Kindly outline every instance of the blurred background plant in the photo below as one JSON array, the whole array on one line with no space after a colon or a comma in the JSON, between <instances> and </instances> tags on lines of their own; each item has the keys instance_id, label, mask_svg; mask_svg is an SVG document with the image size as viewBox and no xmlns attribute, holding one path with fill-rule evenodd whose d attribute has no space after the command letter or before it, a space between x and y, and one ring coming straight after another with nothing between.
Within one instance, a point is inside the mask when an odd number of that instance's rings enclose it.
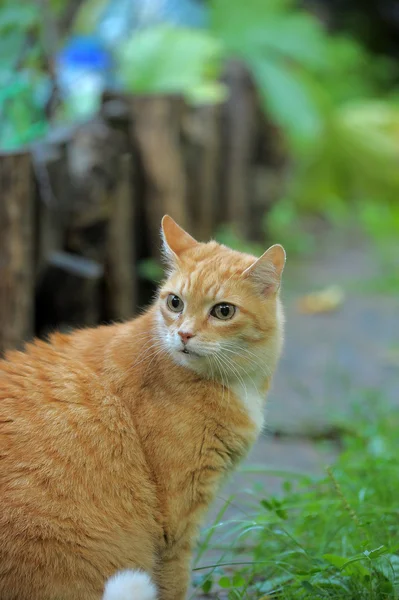
<instances>
[{"instance_id":1,"label":"blurred background plant","mask_svg":"<svg viewBox=\"0 0 399 600\"><path fill-rule=\"evenodd\" d=\"M381 600L399 598L399 566L395 493L398 486L395 430L398 424L398 413L389 411L381 403L377 410L375 403L363 402L363 406L353 408L354 429L343 423L342 437L343 451L332 467L323 475L313 477L298 473L276 473L282 480L283 494L262 496L262 487L258 486L248 497L246 512L235 522L224 522L223 514L203 533L202 553L212 545L213 537L218 535L218 547L221 557L218 564L194 568L196 587L207 592L223 590L229 599L276 598L283 600L313 598Z\"/></svg>"},{"instance_id":2,"label":"blurred background plant","mask_svg":"<svg viewBox=\"0 0 399 600\"><path fill-rule=\"evenodd\" d=\"M46 134L52 122L90 117L98 108L102 91L109 87L135 94L183 94L189 102L204 104L224 101L229 93L222 80L226 63L233 58L243 61L254 79L267 118L278 127L282 136L285 161L285 176L277 199L267 217L266 235L282 238L293 252L306 252L312 248L312 234L304 230L299 236L294 233L296 220L307 214L316 214L338 222L358 214L358 200L368 198L368 205L389 206L382 211L363 210L360 220L379 237L398 219L399 169L399 110L396 86L397 68L393 59L386 54L375 54L365 48L353 33L333 30L312 6L305 8L291 0L210 0L204 3L197 0L115 0L49 1L17 3L7 0L0 5L0 78L1 150L17 149Z\"/></svg>"},{"instance_id":3,"label":"blurred background plant","mask_svg":"<svg viewBox=\"0 0 399 600\"><path fill-rule=\"evenodd\" d=\"M45 134L47 130L47 121L44 109L48 92L48 78L43 65L43 54L40 38L40 14L39 7L34 3L19 4L9 1L4 1L0 7L0 148L4 150L11 150L20 147Z\"/></svg>"}]
</instances>

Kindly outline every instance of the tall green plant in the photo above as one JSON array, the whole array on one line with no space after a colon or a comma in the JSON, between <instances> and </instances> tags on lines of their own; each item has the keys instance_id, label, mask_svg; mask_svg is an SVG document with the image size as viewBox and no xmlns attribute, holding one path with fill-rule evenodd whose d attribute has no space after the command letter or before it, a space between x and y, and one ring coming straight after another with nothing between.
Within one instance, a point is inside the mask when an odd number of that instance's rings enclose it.
<instances>
[{"instance_id":1,"label":"tall green plant","mask_svg":"<svg viewBox=\"0 0 399 600\"><path fill-rule=\"evenodd\" d=\"M119 75L124 87L130 92L138 94L170 94L177 93L184 94L189 101L198 102L218 102L225 97L226 91L224 87L219 81L221 70L221 45L218 39L207 31L193 30L186 28L167 25L158 25L135 33L128 41L122 44L118 53Z\"/></svg>"},{"instance_id":2,"label":"tall green plant","mask_svg":"<svg viewBox=\"0 0 399 600\"><path fill-rule=\"evenodd\" d=\"M15 150L44 134L47 128L47 123L44 108L49 83L42 66L43 58L43 49L40 43L40 34L43 20L39 4L34 2L16 3L11 0L7 0L0 5L0 150Z\"/></svg>"}]
</instances>

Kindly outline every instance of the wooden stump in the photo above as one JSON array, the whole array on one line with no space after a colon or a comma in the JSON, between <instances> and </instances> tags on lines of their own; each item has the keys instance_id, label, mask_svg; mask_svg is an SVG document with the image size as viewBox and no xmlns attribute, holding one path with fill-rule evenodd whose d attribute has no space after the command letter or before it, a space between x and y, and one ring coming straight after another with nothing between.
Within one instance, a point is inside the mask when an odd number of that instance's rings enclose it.
<instances>
[{"instance_id":1,"label":"wooden stump","mask_svg":"<svg viewBox=\"0 0 399 600\"><path fill-rule=\"evenodd\" d=\"M0 354L8 349L20 347L24 341L31 337L33 333L34 262L33 207L33 181L30 155L26 153L0 155Z\"/></svg>"},{"instance_id":2,"label":"wooden stump","mask_svg":"<svg viewBox=\"0 0 399 600\"><path fill-rule=\"evenodd\" d=\"M190 218L186 200L186 180L185 167L182 155L181 130L182 99L174 97L134 97L130 101L132 123L131 127L133 145L137 147L141 159L146 186L146 195L144 199L144 206L146 213L147 224L150 234L150 243L153 255L159 256L160 239L159 233L162 216L168 212L182 227L190 229Z\"/></svg>"},{"instance_id":3,"label":"wooden stump","mask_svg":"<svg viewBox=\"0 0 399 600\"><path fill-rule=\"evenodd\" d=\"M240 62L230 62L226 75L227 83L230 90L230 95L224 109L223 132L223 153L224 157L223 174L223 211L219 219L225 223L232 223L244 235L249 235L251 186L251 164L255 141L256 113L256 104L254 94L248 74Z\"/></svg>"},{"instance_id":4,"label":"wooden stump","mask_svg":"<svg viewBox=\"0 0 399 600\"><path fill-rule=\"evenodd\" d=\"M33 162L38 192L36 206L36 250L35 271L39 278L46 267L48 258L54 253L63 249L65 242L71 203L72 193L68 171L67 157L65 140L57 140L57 144L49 141L36 144L33 148Z\"/></svg>"},{"instance_id":5,"label":"wooden stump","mask_svg":"<svg viewBox=\"0 0 399 600\"><path fill-rule=\"evenodd\" d=\"M129 149L127 127L123 130L109 115L103 114L102 118L82 128L74 137L69 147L69 162L75 193L74 212L72 216L68 238L68 250L95 261L104 267L105 283L103 291L101 319L106 320L126 320L135 313L137 298L136 287L135 242L135 204L133 176L134 172L132 154L127 153Z\"/></svg>"},{"instance_id":6,"label":"wooden stump","mask_svg":"<svg viewBox=\"0 0 399 600\"><path fill-rule=\"evenodd\" d=\"M207 241L211 238L215 231L217 220L217 207L220 200L221 152L220 125L221 107L210 105L193 108L188 110L183 123L185 136L187 140L183 151L186 156L187 180L188 194L187 203L190 210L192 225L191 233L199 240Z\"/></svg>"},{"instance_id":7,"label":"wooden stump","mask_svg":"<svg viewBox=\"0 0 399 600\"><path fill-rule=\"evenodd\" d=\"M48 259L46 268L38 282L37 297L37 310L36 315L38 331L41 337L56 328L67 329L78 326L95 326L101 319L101 284L103 277L103 266L94 261L65 252L55 252Z\"/></svg>"},{"instance_id":8,"label":"wooden stump","mask_svg":"<svg viewBox=\"0 0 399 600\"><path fill-rule=\"evenodd\" d=\"M133 185L133 179L131 155L125 154L120 157L120 161L117 185L113 195L113 204L108 227L107 259L106 264L107 269L106 278L108 290L107 294L108 298L107 306L109 318L116 320L126 320L133 315L137 306L137 276L135 242L135 199Z\"/></svg>"}]
</instances>

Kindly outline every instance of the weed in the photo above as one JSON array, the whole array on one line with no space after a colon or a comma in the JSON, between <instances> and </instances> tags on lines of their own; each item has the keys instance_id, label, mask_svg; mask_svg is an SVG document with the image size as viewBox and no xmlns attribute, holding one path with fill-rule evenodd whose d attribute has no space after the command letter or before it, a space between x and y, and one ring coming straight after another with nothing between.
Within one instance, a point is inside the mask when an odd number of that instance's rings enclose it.
<instances>
[{"instance_id":1,"label":"weed","mask_svg":"<svg viewBox=\"0 0 399 600\"><path fill-rule=\"evenodd\" d=\"M324 477L313 478L288 474L283 478L282 495L277 497L256 492L257 506L240 522L218 522L204 534L201 551L218 548L221 559L214 564L195 568L197 586L204 592L215 592L213 597L242 600L267 598L290 599L320 598L358 600L378 600L399 598L399 580L398 503L399 480L397 432L399 425L399 412L381 414L376 404L366 403L366 407L357 410L351 421L355 426L352 431L344 433L342 453ZM218 530L218 546L213 543L213 534Z\"/></svg>"}]
</instances>

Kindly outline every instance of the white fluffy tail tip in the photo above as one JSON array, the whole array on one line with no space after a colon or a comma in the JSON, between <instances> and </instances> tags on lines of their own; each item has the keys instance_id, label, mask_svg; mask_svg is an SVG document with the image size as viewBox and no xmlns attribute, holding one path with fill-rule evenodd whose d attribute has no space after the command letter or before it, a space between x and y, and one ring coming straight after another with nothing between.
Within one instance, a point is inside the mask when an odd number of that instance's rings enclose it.
<instances>
[{"instance_id":1,"label":"white fluffy tail tip","mask_svg":"<svg viewBox=\"0 0 399 600\"><path fill-rule=\"evenodd\" d=\"M104 594L102 600L156 600L156 588L147 574L140 571L125 570L117 573L108 580L105 586Z\"/></svg>"}]
</instances>

